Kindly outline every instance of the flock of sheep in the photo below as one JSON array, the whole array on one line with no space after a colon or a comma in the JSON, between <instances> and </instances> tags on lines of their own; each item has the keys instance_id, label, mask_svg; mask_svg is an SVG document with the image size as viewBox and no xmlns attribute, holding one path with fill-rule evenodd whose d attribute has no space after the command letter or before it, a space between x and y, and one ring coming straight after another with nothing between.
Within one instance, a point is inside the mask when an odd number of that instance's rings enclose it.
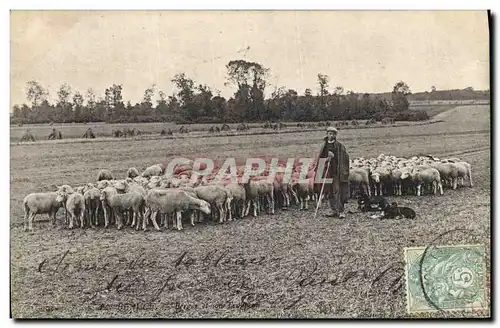
<instances>
[{"instance_id":1,"label":"flock of sheep","mask_svg":"<svg viewBox=\"0 0 500 328\"><path fill-rule=\"evenodd\" d=\"M67 185L60 186L53 192L28 194L23 201L24 215L24 230L33 231L33 221L37 214L48 214L55 226L57 212L61 208L66 209L65 222L71 230L77 220L80 227L105 225L106 229L112 223L120 230L125 225L146 230L150 221L156 230L161 230L160 226L168 228L170 220L176 229L182 230L182 218L189 218L192 225L203 220L205 216L210 216L221 223L245 217L252 211L252 216L257 216L259 212L266 211L273 215L277 207L285 209L295 203L301 209L308 209L308 200L318 200L318 189L314 188L315 164L307 166L307 182L299 181L302 161L295 161L290 179L286 179L284 173L275 173L274 178L269 178L270 170L269 166L258 176L254 176L243 184L244 167L237 167L236 182L228 172L219 181L215 181L216 171L208 175L201 175L193 169L193 161L176 164L172 172L165 174L165 165L156 164L146 168L140 175L136 168L129 168L124 179L116 179L109 170L100 170L96 182L74 187ZM471 165L457 158L439 159L432 156L416 156L409 159L381 154L376 158L359 158L351 159L349 181L352 198L361 193L372 195L417 195L443 193L444 188L455 189L466 184L473 187ZM286 162L277 162L281 166L286 166Z\"/></svg>"}]
</instances>

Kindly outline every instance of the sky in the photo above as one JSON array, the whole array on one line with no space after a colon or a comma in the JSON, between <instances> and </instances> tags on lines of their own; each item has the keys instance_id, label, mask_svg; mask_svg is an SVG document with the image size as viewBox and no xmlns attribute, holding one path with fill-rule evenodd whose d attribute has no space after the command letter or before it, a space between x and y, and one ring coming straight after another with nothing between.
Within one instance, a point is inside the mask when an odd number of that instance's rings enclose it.
<instances>
[{"instance_id":1,"label":"sky","mask_svg":"<svg viewBox=\"0 0 500 328\"><path fill-rule=\"evenodd\" d=\"M317 73L329 75L331 91L337 86L357 92L388 92L400 80L405 81L413 92L428 91L434 85L438 89L461 89L471 86L479 91L489 89L489 31L486 11L12 11L10 18L10 42L11 106L26 102L26 83L31 80L39 81L49 92L49 101L57 100L57 91L64 82L84 94L91 87L99 97L103 97L105 89L113 84L122 84L124 101L141 102L145 89L153 85L170 95L177 91L171 81L175 74L183 72L198 84L206 84L227 98L235 92L234 86L226 86L226 65L230 60L241 59L257 62L270 69L267 95L277 87L293 88L303 95L305 89L318 90Z\"/></svg>"}]
</instances>

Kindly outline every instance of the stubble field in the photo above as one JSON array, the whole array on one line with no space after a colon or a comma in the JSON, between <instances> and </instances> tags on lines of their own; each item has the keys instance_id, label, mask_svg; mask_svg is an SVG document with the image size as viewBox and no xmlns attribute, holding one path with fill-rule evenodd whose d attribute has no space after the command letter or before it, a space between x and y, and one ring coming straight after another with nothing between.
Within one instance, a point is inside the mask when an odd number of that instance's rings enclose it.
<instances>
[{"instance_id":1,"label":"stubble field","mask_svg":"<svg viewBox=\"0 0 500 328\"><path fill-rule=\"evenodd\" d=\"M326 202L321 208L317 217L313 219L314 205L307 211L299 211L296 207L270 215L265 214L223 224L205 222L192 227L186 224L183 231L142 232L129 229L65 229L62 224L63 210L59 212L57 227L51 227L49 222L35 222L33 234L23 232L22 198L30 192L54 190L52 186L64 184L77 185L94 181L100 168L107 168L120 178L131 165L141 170L152 164L178 156L204 155L210 158L243 157L262 153L275 157L315 156L325 133L321 131L205 138L126 140L104 140L84 142L61 141L11 145L11 289L12 315L16 318L242 318L261 317L272 318L327 317L334 318L407 317L403 256L403 247L426 246L441 234L454 229L467 229L468 233L449 234L442 244L483 243L487 250L487 278L489 282L490 213L490 107L483 105L457 107L438 114L435 118L444 121L428 125L346 130L339 132L339 140L344 143L352 158L377 156L381 153L399 156L430 154L440 157L455 156L472 164L474 186L445 191L443 196L406 196L388 198L417 211L416 220L377 221L358 211L354 199L347 204L348 215L346 220L325 218ZM461 313L436 313L429 316L463 316Z\"/></svg>"}]
</instances>

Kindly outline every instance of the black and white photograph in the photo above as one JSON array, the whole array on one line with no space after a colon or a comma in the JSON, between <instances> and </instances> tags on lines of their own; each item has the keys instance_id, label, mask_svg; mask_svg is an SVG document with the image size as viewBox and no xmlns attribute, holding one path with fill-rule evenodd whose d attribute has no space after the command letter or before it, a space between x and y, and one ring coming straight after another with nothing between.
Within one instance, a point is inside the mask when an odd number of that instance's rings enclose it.
<instances>
[{"instance_id":1,"label":"black and white photograph","mask_svg":"<svg viewBox=\"0 0 500 328\"><path fill-rule=\"evenodd\" d=\"M10 173L9 251L10 319L461 319L491 319L492 189L491 50L492 11L485 10L15 10L9 10L10 65L9 69Z\"/></svg>"}]
</instances>

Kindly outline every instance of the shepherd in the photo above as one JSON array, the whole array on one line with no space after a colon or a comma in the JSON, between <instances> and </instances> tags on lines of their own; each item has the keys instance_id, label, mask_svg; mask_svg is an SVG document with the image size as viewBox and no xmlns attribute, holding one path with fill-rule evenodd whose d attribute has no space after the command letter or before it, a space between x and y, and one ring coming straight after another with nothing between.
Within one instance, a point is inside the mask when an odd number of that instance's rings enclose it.
<instances>
[{"instance_id":1,"label":"shepherd","mask_svg":"<svg viewBox=\"0 0 500 328\"><path fill-rule=\"evenodd\" d=\"M326 158L330 165L325 165L325 170L328 166L328 170L326 173L326 178L332 181L325 184L323 192L328 194L330 210L326 215L328 217L336 217L345 218L344 206L349 197L349 155L344 145L337 140L338 131L334 126L330 126L326 129L327 135L324 139L324 143L321 147L316 165L316 175L321 173L321 182L325 176L325 172L318 172L318 164L320 158ZM322 185L321 183L315 183L315 190L319 193Z\"/></svg>"}]
</instances>

